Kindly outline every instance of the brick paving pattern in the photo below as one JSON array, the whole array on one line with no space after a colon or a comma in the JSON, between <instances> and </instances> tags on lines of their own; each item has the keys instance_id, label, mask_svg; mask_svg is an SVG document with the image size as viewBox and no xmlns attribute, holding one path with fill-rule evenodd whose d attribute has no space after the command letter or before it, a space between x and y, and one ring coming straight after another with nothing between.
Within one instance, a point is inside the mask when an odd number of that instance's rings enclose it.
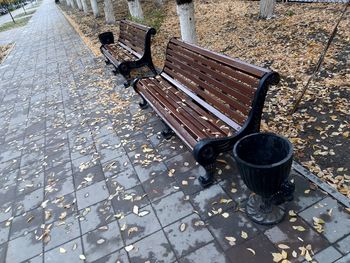
<instances>
[{"instance_id":1,"label":"brick paving pattern","mask_svg":"<svg viewBox=\"0 0 350 263\"><path fill-rule=\"evenodd\" d=\"M265 227L250 222L242 210L249 192L239 178L235 164L229 156L223 155L219 165L220 175L214 185L207 189L202 189L196 179L203 169L196 164L191 154L176 137L166 142L159 134L163 127L160 121L150 109L143 111L138 108L138 99L131 89L123 89L121 78L113 76L100 59L95 58L52 1L44 1L30 23L19 37L15 48L0 68L0 262L202 262L260 262L272 262L272 254L283 251L277 246L283 244L291 262L306 262L299 248L306 248L315 261L325 263L331 262L342 263L350 262L350 214L332 198L314 188L296 172L291 172L297 187L295 200L290 203L287 209L295 211L277 226ZM313 217L322 218L325 222L322 234L315 230ZM95 83L103 83L107 77L113 84L109 88ZM293 250L298 253L296 257L292 256ZM305 231L296 231L297 226ZM117 94L117 100L111 100Z\"/></svg>"}]
</instances>

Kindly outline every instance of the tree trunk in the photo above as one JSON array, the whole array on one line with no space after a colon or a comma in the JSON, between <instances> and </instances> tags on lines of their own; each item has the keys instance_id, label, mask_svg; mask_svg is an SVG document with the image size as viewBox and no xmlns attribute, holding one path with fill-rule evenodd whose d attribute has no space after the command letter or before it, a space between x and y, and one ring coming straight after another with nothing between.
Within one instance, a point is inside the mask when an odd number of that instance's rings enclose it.
<instances>
[{"instance_id":1,"label":"tree trunk","mask_svg":"<svg viewBox=\"0 0 350 263\"><path fill-rule=\"evenodd\" d=\"M74 10L76 8L76 4L75 4L74 0L69 0L70 4L70 5Z\"/></svg>"},{"instance_id":2,"label":"tree trunk","mask_svg":"<svg viewBox=\"0 0 350 263\"><path fill-rule=\"evenodd\" d=\"M97 0L90 0L91 5L94 16L96 18L100 16L99 10L97 2Z\"/></svg>"},{"instance_id":3,"label":"tree trunk","mask_svg":"<svg viewBox=\"0 0 350 263\"><path fill-rule=\"evenodd\" d=\"M164 4L164 0L155 0L156 6L158 7L162 7Z\"/></svg>"},{"instance_id":4,"label":"tree trunk","mask_svg":"<svg viewBox=\"0 0 350 263\"><path fill-rule=\"evenodd\" d=\"M128 0L128 4L129 10L131 16L141 20L144 19L143 13L140 2L139 0Z\"/></svg>"},{"instance_id":5,"label":"tree trunk","mask_svg":"<svg viewBox=\"0 0 350 263\"><path fill-rule=\"evenodd\" d=\"M104 10L106 22L108 24L114 24L116 20L115 19L113 7L113 4L111 0L104 0Z\"/></svg>"},{"instance_id":6,"label":"tree trunk","mask_svg":"<svg viewBox=\"0 0 350 263\"><path fill-rule=\"evenodd\" d=\"M82 10L82 7L81 0L76 0L77 5L79 10Z\"/></svg>"},{"instance_id":7,"label":"tree trunk","mask_svg":"<svg viewBox=\"0 0 350 263\"><path fill-rule=\"evenodd\" d=\"M86 2L86 0L81 0L82 5L84 13L87 14L88 14L88 10L89 12L88 7L88 6Z\"/></svg>"},{"instance_id":8,"label":"tree trunk","mask_svg":"<svg viewBox=\"0 0 350 263\"><path fill-rule=\"evenodd\" d=\"M275 4L275 0L260 0L260 18L269 19L273 17Z\"/></svg>"},{"instance_id":9,"label":"tree trunk","mask_svg":"<svg viewBox=\"0 0 350 263\"><path fill-rule=\"evenodd\" d=\"M177 4L177 13L179 17L180 22L181 36L184 41L195 44L197 43L197 38L195 26L194 8L194 4L192 0L176 0Z\"/></svg>"}]
</instances>

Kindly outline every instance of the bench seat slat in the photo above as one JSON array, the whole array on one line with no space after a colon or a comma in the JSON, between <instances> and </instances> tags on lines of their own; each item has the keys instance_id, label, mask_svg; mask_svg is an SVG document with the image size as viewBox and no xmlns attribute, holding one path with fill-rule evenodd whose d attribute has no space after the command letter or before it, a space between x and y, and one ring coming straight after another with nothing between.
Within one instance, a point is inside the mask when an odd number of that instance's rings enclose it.
<instances>
[{"instance_id":1,"label":"bench seat slat","mask_svg":"<svg viewBox=\"0 0 350 263\"><path fill-rule=\"evenodd\" d=\"M174 87L167 82L166 82L160 77L155 78L151 78L149 79L152 83L160 88L172 101L174 105L187 113L186 115L202 130L208 130L207 136L211 137L215 134L219 134L225 136L227 136L229 129L219 129L223 125L222 121L213 120L211 115L203 110L191 100L190 100L181 92L180 92ZM194 118L194 116L200 116L200 118Z\"/></svg>"}]
</instances>

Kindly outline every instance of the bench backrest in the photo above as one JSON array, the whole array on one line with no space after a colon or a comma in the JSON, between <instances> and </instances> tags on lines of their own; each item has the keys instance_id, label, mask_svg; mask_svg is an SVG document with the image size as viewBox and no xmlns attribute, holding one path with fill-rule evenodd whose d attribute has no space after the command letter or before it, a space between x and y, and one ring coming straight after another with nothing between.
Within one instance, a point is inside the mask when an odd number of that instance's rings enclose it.
<instances>
[{"instance_id":1,"label":"bench backrest","mask_svg":"<svg viewBox=\"0 0 350 263\"><path fill-rule=\"evenodd\" d=\"M208 50L173 38L169 42L166 53L166 60L162 74L169 78L169 76L177 82L181 84L201 99L196 101L201 105L201 101L212 107L206 107L202 104L208 111L225 114L221 119L228 118L238 125L227 124L236 129L244 124L251 110L257 89L262 85L261 80L266 74L271 73L269 70L246 63Z\"/></svg>"},{"instance_id":2,"label":"bench backrest","mask_svg":"<svg viewBox=\"0 0 350 263\"><path fill-rule=\"evenodd\" d=\"M153 36L156 32L154 28L149 27L127 20L121 20L120 23L120 32L118 42L121 43L132 50L134 52L140 57L144 54L146 48L150 45L150 39L152 34Z\"/></svg>"}]
</instances>

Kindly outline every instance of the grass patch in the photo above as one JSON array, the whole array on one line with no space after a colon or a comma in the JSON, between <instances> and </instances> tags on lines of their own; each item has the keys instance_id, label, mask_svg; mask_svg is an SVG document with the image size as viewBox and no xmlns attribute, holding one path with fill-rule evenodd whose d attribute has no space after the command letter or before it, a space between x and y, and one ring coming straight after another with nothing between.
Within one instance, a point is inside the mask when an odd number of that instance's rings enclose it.
<instances>
[{"instance_id":1,"label":"grass patch","mask_svg":"<svg viewBox=\"0 0 350 263\"><path fill-rule=\"evenodd\" d=\"M30 16L19 19L15 19L16 23L13 23L13 21L7 22L1 25L0 26L0 32L1 32L13 29L19 27L25 26L28 22L30 20L31 16Z\"/></svg>"},{"instance_id":2,"label":"grass patch","mask_svg":"<svg viewBox=\"0 0 350 263\"><path fill-rule=\"evenodd\" d=\"M15 16L13 17L15 18L19 18L25 16L31 15L35 13L37 11L35 10L27 11L26 9L26 13L22 13Z\"/></svg>"},{"instance_id":3,"label":"grass patch","mask_svg":"<svg viewBox=\"0 0 350 263\"><path fill-rule=\"evenodd\" d=\"M134 17L128 16L128 19L133 21L137 23L144 24L151 27L155 28L158 31L160 28L166 16L164 10L160 9L153 9L153 10L149 12L146 14L145 15L144 19L138 19Z\"/></svg>"}]
</instances>

